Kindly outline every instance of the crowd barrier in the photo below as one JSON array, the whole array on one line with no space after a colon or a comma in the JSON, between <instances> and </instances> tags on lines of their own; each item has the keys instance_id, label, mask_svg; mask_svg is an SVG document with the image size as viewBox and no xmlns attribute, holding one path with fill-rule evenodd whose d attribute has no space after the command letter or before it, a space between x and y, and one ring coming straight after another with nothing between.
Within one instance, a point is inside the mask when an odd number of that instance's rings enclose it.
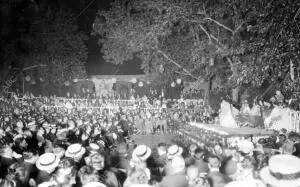
<instances>
[{"instance_id":1,"label":"crowd barrier","mask_svg":"<svg viewBox=\"0 0 300 187\"><path fill-rule=\"evenodd\" d=\"M64 108L65 109L82 109L93 110L91 111L96 110L119 110L120 107L97 107L81 106L75 106L71 108L69 108L65 106L56 106L48 105L44 105L41 107L47 110L55 108L53 109L56 109ZM159 111L162 109L160 108L152 108L138 107L139 110L146 111ZM122 107L122 109L129 110L127 109L135 110L138 108L130 107Z\"/></svg>"}]
</instances>

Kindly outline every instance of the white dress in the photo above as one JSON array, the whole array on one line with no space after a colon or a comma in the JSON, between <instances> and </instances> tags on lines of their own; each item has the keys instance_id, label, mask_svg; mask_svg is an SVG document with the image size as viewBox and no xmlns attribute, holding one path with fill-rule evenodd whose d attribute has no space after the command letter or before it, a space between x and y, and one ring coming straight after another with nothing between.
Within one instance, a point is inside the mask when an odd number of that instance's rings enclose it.
<instances>
[{"instance_id":1,"label":"white dress","mask_svg":"<svg viewBox=\"0 0 300 187\"><path fill-rule=\"evenodd\" d=\"M228 102L224 101L221 104L221 110L219 115L220 121L220 126L232 128L238 128L238 126L232 114L231 107L231 106Z\"/></svg>"}]
</instances>

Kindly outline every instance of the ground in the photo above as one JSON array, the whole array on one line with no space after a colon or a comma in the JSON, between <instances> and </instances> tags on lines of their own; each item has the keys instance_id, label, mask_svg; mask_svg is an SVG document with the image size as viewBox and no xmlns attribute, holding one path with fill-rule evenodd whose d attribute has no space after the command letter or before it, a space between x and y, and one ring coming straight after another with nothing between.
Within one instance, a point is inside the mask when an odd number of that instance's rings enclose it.
<instances>
[{"instance_id":1,"label":"ground","mask_svg":"<svg viewBox=\"0 0 300 187\"><path fill-rule=\"evenodd\" d=\"M165 144L170 145L172 144L172 140L174 136L172 135L134 135L133 137L132 135L132 140L134 140L137 145L144 144L145 144L152 148L156 147L159 143L167 143Z\"/></svg>"}]
</instances>

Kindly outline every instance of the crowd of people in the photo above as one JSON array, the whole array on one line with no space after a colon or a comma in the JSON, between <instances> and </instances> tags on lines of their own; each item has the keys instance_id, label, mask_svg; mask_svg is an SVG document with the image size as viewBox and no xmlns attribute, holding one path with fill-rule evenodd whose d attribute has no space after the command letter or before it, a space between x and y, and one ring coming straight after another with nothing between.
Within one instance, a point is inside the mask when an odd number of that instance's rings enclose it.
<instances>
[{"instance_id":1,"label":"crowd of people","mask_svg":"<svg viewBox=\"0 0 300 187\"><path fill-rule=\"evenodd\" d=\"M203 101L189 102L182 100L157 100L149 101L145 97L143 101L99 100L85 100L66 98L44 97L34 98L30 96L25 96L20 99L13 95L11 98L0 98L0 110L1 114L0 125L0 186L9 187L28 186L49 187L56 186L65 187L69 186L98 187L148 187L152 186L163 187L191 187L270 186L286 186L293 187L300 186L300 134L286 132L284 129L273 136L253 142L251 136L247 137L236 147L227 147L217 142L212 147L203 143L197 144L182 140L170 145L162 142L155 146L143 144L139 145L131 140L131 136L136 133L149 134L159 133L170 134L175 133L178 124L186 123L190 121L199 121L213 124L214 114Z\"/></svg>"}]
</instances>

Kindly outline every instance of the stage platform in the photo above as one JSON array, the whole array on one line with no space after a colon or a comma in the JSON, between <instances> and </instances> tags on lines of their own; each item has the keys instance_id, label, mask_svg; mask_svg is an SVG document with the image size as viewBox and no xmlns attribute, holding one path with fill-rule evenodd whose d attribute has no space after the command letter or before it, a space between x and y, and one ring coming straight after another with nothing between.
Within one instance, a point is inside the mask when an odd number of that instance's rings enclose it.
<instances>
[{"instance_id":1,"label":"stage platform","mask_svg":"<svg viewBox=\"0 0 300 187\"><path fill-rule=\"evenodd\" d=\"M245 127L237 128L232 128L224 127L212 124L190 123L179 127L177 133L185 139L187 139L198 144L202 143L206 144L210 144L221 143L228 146L233 147L237 146L239 141L243 139L246 136L250 136L250 134L253 138L253 142L255 143L261 138L265 138L273 135L274 131L263 129Z\"/></svg>"},{"instance_id":2,"label":"stage platform","mask_svg":"<svg viewBox=\"0 0 300 187\"><path fill-rule=\"evenodd\" d=\"M235 137L251 135L256 136L269 136L273 135L274 132L272 130L253 128L248 127L234 128L224 127L212 124L208 124L196 123L191 122L190 125L195 127L209 131L211 131L223 136L231 137Z\"/></svg>"},{"instance_id":3,"label":"stage platform","mask_svg":"<svg viewBox=\"0 0 300 187\"><path fill-rule=\"evenodd\" d=\"M173 135L165 134L167 135L154 135L151 134L147 135L134 135L132 136L132 140L138 145L144 144L152 148L156 148L159 143L167 143L165 144L170 145L174 142L171 141L173 140L175 136Z\"/></svg>"}]
</instances>

